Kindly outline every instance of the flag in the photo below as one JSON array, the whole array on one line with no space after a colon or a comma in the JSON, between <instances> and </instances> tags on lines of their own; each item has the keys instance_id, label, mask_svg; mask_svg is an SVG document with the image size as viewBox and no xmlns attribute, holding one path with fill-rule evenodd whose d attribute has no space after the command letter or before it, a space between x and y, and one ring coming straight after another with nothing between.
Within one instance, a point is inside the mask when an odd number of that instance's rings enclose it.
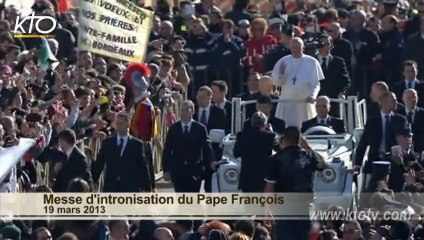
<instances>
[{"instance_id":1,"label":"flag","mask_svg":"<svg viewBox=\"0 0 424 240\"><path fill-rule=\"evenodd\" d=\"M41 38L42 44L39 55L38 61L38 65L40 68L41 69L45 71L49 68L50 62L56 62L58 61L55 56L54 56L46 39L45 37Z\"/></svg>"},{"instance_id":2,"label":"flag","mask_svg":"<svg viewBox=\"0 0 424 240\"><path fill-rule=\"evenodd\" d=\"M8 148L0 148L0 183L7 176L10 171L10 170L14 168L21 158L25 153L27 151L35 144L35 140L26 138L21 138L19 142L19 145L10 147Z\"/></svg>"},{"instance_id":3,"label":"flag","mask_svg":"<svg viewBox=\"0 0 424 240\"><path fill-rule=\"evenodd\" d=\"M57 9L58 13L62 13L67 12L70 8L70 4L69 0L58 0L58 7Z\"/></svg>"}]
</instances>

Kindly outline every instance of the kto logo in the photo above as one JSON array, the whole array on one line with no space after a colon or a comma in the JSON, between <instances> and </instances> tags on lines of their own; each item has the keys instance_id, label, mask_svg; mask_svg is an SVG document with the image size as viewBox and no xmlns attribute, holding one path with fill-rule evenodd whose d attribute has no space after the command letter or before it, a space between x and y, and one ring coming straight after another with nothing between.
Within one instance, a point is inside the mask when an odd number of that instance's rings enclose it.
<instances>
[{"instance_id":1,"label":"kto logo","mask_svg":"<svg viewBox=\"0 0 424 240\"><path fill-rule=\"evenodd\" d=\"M14 37L19 38L36 38L40 37L51 38L55 37L51 33L56 29L57 25L57 20L50 16L35 16L33 12L31 15L27 16L21 20L19 16L17 16L14 31Z\"/></svg>"}]
</instances>

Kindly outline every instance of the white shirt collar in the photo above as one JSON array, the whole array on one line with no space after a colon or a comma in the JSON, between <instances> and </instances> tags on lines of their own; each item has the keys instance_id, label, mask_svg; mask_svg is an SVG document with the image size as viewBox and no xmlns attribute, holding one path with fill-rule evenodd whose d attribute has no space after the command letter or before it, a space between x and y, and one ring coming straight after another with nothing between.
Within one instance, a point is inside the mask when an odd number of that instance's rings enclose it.
<instances>
[{"instance_id":1,"label":"white shirt collar","mask_svg":"<svg viewBox=\"0 0 424 240\"><path fill-rule=\"evenodd\" d=\"M184 132L185 125L186 126L187 126L189 131L190 131L193 119L192 119L187 123L183 123L181 120L181 124Z\"/></svg>"},{"instance_id":2,"label":"white shirt collar","mask_svg":"<svg viewBox=\"0 0 424 240\"><path fill-rule=\"evenodd\" d=\"M317 117L319 124L323 119L326 123L328 120L329 116L327 115L326 117L322 118L318 116Z\"/></svg>"},{"instance_id":3,"label":"white shirt collar","mask_svg":"<svg viewBox=\"0 0 424 240\"><path fill-rule=\"evenodd\" d=\"M415 79L411 81L407 80L405 80L405 84L408 85L410 81L411 82L413 83L413 86L415 86L415 85L418 80L416 79Z\"/></svg>"},{"instance_id":4,"label":"white shirt collar","mask_svg":"<svg viewBox=\"0 0 424 240\"><path fill-rule=\"evenodd\" d=\"M123 139L124 141L124 145L126 141L127 143L128 138L128 135L122 136L117 135L117 139L118 145L120 144L120 140Z\"/></svg>"},{"instance_id":5,"label":"white shirt collar","mask_svg":"<svg viewBox=\"0 0 424 240\"><path fill-rule=\"evenodd\" d=\"M385 116L389 115L391 118L393 114L393 112L388 113L388 114L381 111L381 116L384 121L385 117Z\"/></svg>"},{"instance_id":6,"label":"white shirt collar","mask_svg":"<svg viewBox=\"0 0 424 240\"><path fill-rule=\"evenodd\" d=\"M74 146L72 147L67 151L66 152L67 158L69 159L74 149Z\"/></svg>"},{"instance_id":7,"label":"white shirt collar","mask_svg":"<svg viewBox=\"0 0 424 240\"><path fill-rule=\"evenodd\" d=\"M415 112L417 108L416 105L414 108L410 109L408 109L405 105L405 112L407 113L411 112L415 113Z\"/></svg>"},{"instance_id":8,"label":"white shirt collar","mask_svg":"<svg viewBox=\"0 0 424 240\"><path fill-rule=\"evenodd\" d=\"M225 99L220 103L216 103L216 105L220 108L224 109L225 107L225 106L227 99Z\"/></svg>"},{"instance_id":9,"label":"white shirt collar","mask_svg":"<svg viewBox=\"0 0 424 240\"><path fill-rule=\"evenodd\" d=\"M203 110L206 110L207 113L208 111L209 113L210 109L211 104L210 104L205 108L200 108L199 106L199 110L200 114Z\"/></svg>"}]
</instances>

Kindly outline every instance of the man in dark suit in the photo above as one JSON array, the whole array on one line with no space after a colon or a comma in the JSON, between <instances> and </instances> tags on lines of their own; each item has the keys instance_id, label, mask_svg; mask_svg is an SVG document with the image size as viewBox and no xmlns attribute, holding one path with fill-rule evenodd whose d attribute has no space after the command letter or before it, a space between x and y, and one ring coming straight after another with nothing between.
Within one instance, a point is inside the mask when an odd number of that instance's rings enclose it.
<instances>
[{"instance_id":1,"label":"man in dark suit","mask_svg":"<svg viewBox=\"0 0 424 240\"><path fill-rule=\"evenodd\" d=\"M199 88L196 96L197 102L197 108L195 113L193 117L195 119L202 124L206 126L208 131L212 129L222 129L229 133L229 128L226 119L226 115L225 111L221 108L213 105L211 101L212 101L212 97L213 93L211 88L207 86L203 86Z\"/></svg>"},{"instance_id":2,"label":"man in dark suit","mask_svg":"<svg viewBox=\"0 0 424 240\"><path fill-rule=\"evenodd\" d=\"M164 175L164 179L168 181L171 180L174 186L175 192L199 192L202 178L206 169L215 169L216 163L214 160L213 152L208 137L206 127L193 119L194 109L194 104L190 101L186 101L182 103L181 112L181 120L172 125L168 131L162 157L162 163Z\"/></svg>"},{"instance_id":3,"label":"man in dark suit","mask_svg":"<svg viewBox=\"0 0 424 240\"><path fill-rule=\"evenodd\" d=\"M405 108L397 112L397 113L407 117L408 122L411 126L412 132L413 134L414 150L420 153L424 151L424 109L417 107L417 103L419 99L418 95L416 90L412 89L406 89L403 94L403 101L405 104Z\"/></svg>"},{"instance_id":4,"label":"man in dark suit","mask_svg":"<svg viewBox=\"0 0 424 240\"><path fill-rule=\"evenodd\" d=\"M115 125L116 136L110 137L104 140L97 156L97 158L92 167L92 173L94 182L97 182L106 164L106 171L104 181L103 192L142 192L140 191L150 192L152 185L147 162L144 152L144 147L141 141L129 135L129 131L130 117L124 113L119 113L116 118Z\"/></svg>"},{"instance_id":5,"label":"man in dark suit","mask_svg":"<svg viewBox=\"0 0 424 240\"><path fill-rule=\"evenodd\" d=\"M405 90L411 88L416 90L418 94L419 99L418 104L418 106L422 108L424 107L424 83L423 83L417 79L418 69L416 61L408 60L404 62L403 66L403 70L404 80L400 82L397 83L394 87L394 91L397 97L398 101L399 101L403 102L402 98Z\"/></svg>"},{"instance_id":6,"label":"man in dark suit","mask_svg":"<svg viewBox=\"0 0 424 240\"><path fill-rule=\"evenodd\" d=\"M385 82L379 81L373 84L371 88L370 97L371 100L369 104L367 104L367 115L370 116L378 115L381 111L380 110L379 100L381 96L385 93L389 91L389 87L388 86ZM405 108L404 107L402 103L397 102L395 109L396 112L401 111Z\"/></svg>"},{"instance_id":7,"label":"man in dark suit","mask_svg":"<svg viewBox=\"0 0 424 240\"><path fill-rule=\"evenodd\" d=\"M230 100L229 102L226 98L228 91L228 86L226 82L221 80L216 80L211 83L212 97L212 101L215 106L220 108L224 110L226 115L227 125L229 129L231 127L232 109L232 104Z\"/></svg>"},{"instance_id":8,"label":"man in dark suit","mask_svg":"<svg viewBox=\"0 0 424 240\"><path fill-rule=\"evenodd\" d=\"M344 61L348 72L351 73L351 68L352 66L351 61L354 53L353 52L353 47L351 43L347 40L342 37L342 29L339 23L337 22L334 22L330 23L326 30L326 31L333 41L333 48L331 49L331 53L333 56L337 56L343 58Z\"/></svg>"},{"instance_id":9,"label":"man in dark suit","mask_svg":"<svg viewBox=\"0 0 424 240\"><path fill-rule=\"evenodd\" d=\"M370 30L366 26L366 15L364 11L360 10L355 10L351 12L350 19L349 28L343 33L343 37L351 42L353 46L356 59L356 65L355 70L351 73L355 80L352 87L354 96L358 91L360 98L364 98L368 93L371 84L374 78L372 70L372 65L374 57L377 55L379 47L379 39L377 34Z\"/></svg>"},{"instance_id":10,"label":"man in dark suit","mask_svg":"<svg viewBox=\"0 0 424 240\"><path fill-rule=\"evenodd\" d=\"M256 112L252 117L250 121L251 127L238 133L235 145L233 151L234 156L242 159L241 169L238 188L244 192L262 192L264 188L265 184L264 180L266 167L269 162L269 159L272 154L275 138L275 134L266 130L267 126L267 118L263 112Z\"/></svg>"},{"instance_id":11,"label":"man in dark suit","mask_svg":"<svg viewBox=\"0 0 424 240\"><path fill-rule=\"evenodd\" d=\"M337 98L344 99L346 93L350 86L350 78L345 63L343 59L339 57L331 55L330 52L333 47L333 43L331 37L326 35L322 35L319 39L319 53L317 57L321 65L325 78L319 82L321 87L319 95L325 95L331 98ZM339 115L339 110L338 103L331 103L331 114L338 117Z\"/></svg>"},{"instance_id":12,"label":"man in dark suit","mask_svg":"<svg viewBox=\"0 0 424 240\"><path fill-rule=\"evenodd\" d=\"M310 128L319 125L326 125L330 127L337 133L344 133L346 132L343 120L338 118L333 117L329 115L331 109L330 100L327 96L319 96L316 101L315 106L317 114L317 117L313 118L302 123L301 133L302 132L303 133Z\"/></svg>"},{"instance_id":13,"label":"man in dark suit","mask_svg":"<svg viewBox=\"0 0 424 240\"><path fill-rule=\"evenodd\" d=\"M62 162L60 169L58 171L57 176L53 187L53 191L58 192L66 192L68 188L68 184L75 178L81 178L87 182L91 187L92 183L92 179L89 166L87 162L85 154L75 146L76 140L75 132L70 129L66 129L58 134L59 147L66 155L66 161Z\"/></svg>"},{"instance_id":14,"label":"man in dark suit","mask_svg":"<svg viewBox=\"0 0 424 240\"><path fill-rule=\"evenodd\" d=\"M424 56L424 39L422 36L424 33L424 15L422 14L421 13L420 20L420 26L419 31L411 35L407 38L405 40L405 47L403 53L403 59L406 60L412 60L416 61L418 68L419 72L418 73L418 78L424 78L424 58L421 56Z\"/></svg>"},{"instance_id":15,"label":"man in dark suit","mask_svg":"<svg viewBox=\"0 0 424 240\"><path fill-rule=\"evenodd\" d=\"M258 94L259 94L261 74L260 74L256 72L251 72L248 78L247 85L247 91L237 96L238 97L242 99L244 101L257 99L256 98ZM245 106L246 112L246 118L248 118L252 116L255 111L256 113L255 106L251 104Z\"/></svg>"},{"instance_id":16,"label":"man in dark suit","mask_svg":"<svg viewBox=\"0 0 424 240\"><path fill-rule=\"evenodd\" d=\"M195 119L206 127L208 133L213 129L220 129L225 130L226 133L229 133L229 129L228 122L226 119L226 115L224 110L216 106L212 105L211 101L213 92L208 86L203 86L199 88L196 96L197 102L197 108L193 118ZM211 177L213 172L209 171L212 170L208 168L204 176L205 178L205 191L210 193L211 189ZM220 143L212 143L212 146L216 159L221 159L223 150L220 145Z\"/></svg>"},{"instance_id":17,"label":"man in dark suit","mask_svg":"<svg viewBox=\"0 0 424 240\"><path fill-rule=\"evenodd\" d=\"M247 82L247 91L239 95L236 96L242 99L242 100L246 100L250 98L250 96L258 92L259 92L260 85L259 81L260 82L261 75L257 72L251 72L249 75Z\"/></svg>"},{"instance_id":18,"label":"man in dark suit","mask_svg":"<svg viewBox=\"0 0 424 240\"><path fill-rule=\"evenodd\" d=\"M394 93L387 91L380 98L379 105L380 103L380 113L376 115L372 116L367 119L363 133L356 149L354 165L356 172L360 170L363 164L364 155L369 145L368 159L364 166L363 171L367 176L364 182L366 185L369 180L373 161L381 161L385 159L386 153L391 151L391 147L396 144L395 133L399 128L404 128L407 123L406 118L398 114L394 113L397 101Z\"/></svg>"},{"instance_id":19,"label":"man in dark suit","mask_svg":"<svg viewBox=\"0 0 424 240\"><path fill-rule=\"evenodd\" d=\"M262 95L257 98L256 109L259 112L261 112L265 114L267 118L267 126L268 130L272 130L271 131L281 135L283 132L285 128L285 121L281 119L277 118L272 115L273 106L271 97ZM251 126L250 121L252 120L248 119L243 124L243 131L247 131Z\"/></svg>"}]
</instances>

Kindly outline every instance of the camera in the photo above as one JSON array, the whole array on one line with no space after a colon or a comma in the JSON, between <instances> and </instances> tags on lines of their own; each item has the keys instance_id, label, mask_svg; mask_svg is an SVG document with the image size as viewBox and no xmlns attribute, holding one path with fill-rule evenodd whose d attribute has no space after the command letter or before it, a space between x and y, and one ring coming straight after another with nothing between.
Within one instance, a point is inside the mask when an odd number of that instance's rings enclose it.
<instances>
[{"instance_id":1,"label":"camera","mask_svg":"<svg viewBox=\"0 0 424 240\"><path fill-rule=\"evenodd\" d=\"M318 53L318 49L323 48L321 47L325 46L325 43L321 41L321 37L324 36L320 33L315 33L317 34L305 34L302 38L302 39L304 42L304 53L311 56L316 56Z\"/></svg>"}]
</instances>

